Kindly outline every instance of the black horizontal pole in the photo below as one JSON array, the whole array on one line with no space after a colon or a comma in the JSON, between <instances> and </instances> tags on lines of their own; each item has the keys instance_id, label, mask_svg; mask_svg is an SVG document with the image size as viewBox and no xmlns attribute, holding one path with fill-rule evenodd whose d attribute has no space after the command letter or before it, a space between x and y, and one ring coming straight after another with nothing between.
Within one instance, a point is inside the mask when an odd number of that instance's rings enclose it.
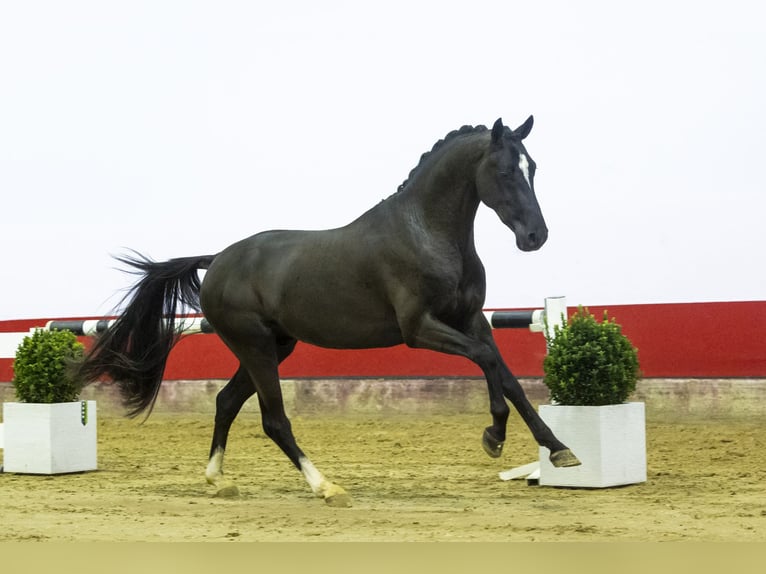
<instances>
[{"instance_id":1,"label":"black horizontal pole","mask_svg":"<svg viewBox=\"0 0 766 574\"><path fill-rule=\"evenodd\" d=\"M497 311L492 313L491 318L491 326L494 328L528 328L533 321L533 315L534 311Z\"/></svg>"}]
</instances>

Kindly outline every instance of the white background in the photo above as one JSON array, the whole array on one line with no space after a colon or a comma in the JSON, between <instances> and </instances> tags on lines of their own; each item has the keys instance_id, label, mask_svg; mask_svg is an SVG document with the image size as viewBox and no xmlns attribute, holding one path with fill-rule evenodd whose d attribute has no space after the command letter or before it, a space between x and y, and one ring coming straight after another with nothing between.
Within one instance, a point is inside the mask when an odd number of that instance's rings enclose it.
<instances>
[{"instance_id":1,"label":"white background","mask_svg":"<svg viewBox=\"0 0 766 574\"><path fill-rule=\"evenodd\" d=\"M586 1L448 1L322 2L0 0L0 319L106 314L134 278L116 270L111 256L133 248L156 259L212 253L245 236L270 228L323 228L341 226L392 193L435 141L464 124L491 124L499 116L514 128L534 113L536 125L525 144L539 167L535 187L550 229L549 241L538 253L517 252L512 233L485 207L477 218L477 244L488 271L488 307L538 306L546 295L566 295L571 305L764 299L764 159L766 155L766 16L762 2Z\"/></svg>"}]
</instances>

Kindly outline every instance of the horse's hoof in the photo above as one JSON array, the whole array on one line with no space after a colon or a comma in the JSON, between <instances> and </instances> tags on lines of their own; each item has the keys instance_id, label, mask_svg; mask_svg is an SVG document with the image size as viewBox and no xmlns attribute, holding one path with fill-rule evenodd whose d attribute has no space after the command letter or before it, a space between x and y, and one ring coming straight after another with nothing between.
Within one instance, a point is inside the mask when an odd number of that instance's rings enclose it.
<instances>
[{"instance_id":1,"label":"horse's hoof","mask_svg":"<svg viewBox=\"0 0 766 574\"><path fill-rule=\"evenodd\" d=\"M214 497L223 498L237 498L240 496L240 492L237 486L231 483L229 483L219 488L216 493Z\"/></svg>"},{"instance_id":2,"label":"horse's hoof","mask_svg":"<svg viewBox=\"0 0 766 574\"><path fill-rule=\"evenodd\" d=\"M352 501L350 495L342 488L336 485L332 485L332 487L328 488L324 496L325 503L329 506L337 508L347 508L352 506Z\"/></svg>"},{"instance_id":3,"label":"horse's hoof","mask_svg":"<svg viewBox=\"0 0 766 574\"><path fill-rule=\"evenodd\" d=\"M501 456L504 443L503 441L499 441L493 437L488 428L483 432L482 445L486 453L493 458L498 458Z\"/></svg>"},{"instance_id":4,"label":"horse's hoof","mask_svg":"<svg viewBox=\"0 0 766 574\"><path fill-rule=\"evenodd\" d=\"M550 453L549 459L553 466L557 468L578 466L582 464L577 457L572 453L570 449L566 449Z\"/></svg>"}]
</instances>

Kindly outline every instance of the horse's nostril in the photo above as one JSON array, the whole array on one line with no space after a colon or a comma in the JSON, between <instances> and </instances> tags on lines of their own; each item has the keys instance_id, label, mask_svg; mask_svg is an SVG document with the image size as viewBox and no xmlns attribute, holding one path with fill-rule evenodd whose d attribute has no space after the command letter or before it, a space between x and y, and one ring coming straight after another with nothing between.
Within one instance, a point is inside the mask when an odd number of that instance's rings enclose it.
<instances>
[{"instance_id":1,"label":"horse's nostril","mask_svg":"<svg viewBox=\"0 0 766 574\"><path fill-rule=\"evenodd\" d=\"M526 238L526 245L528 250L534 250L538 249L546 242L547 238L547 229L543 228L536 231L532 231L527 233Z\"/></svg>"}]
</instances>

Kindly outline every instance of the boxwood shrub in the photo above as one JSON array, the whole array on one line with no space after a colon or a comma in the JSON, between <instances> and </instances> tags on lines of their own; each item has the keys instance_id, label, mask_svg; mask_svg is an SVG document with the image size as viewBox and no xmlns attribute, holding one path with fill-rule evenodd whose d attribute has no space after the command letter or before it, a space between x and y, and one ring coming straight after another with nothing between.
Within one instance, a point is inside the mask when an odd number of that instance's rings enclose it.
<instances>
[{"instance_id":1,"label":"boxwood shrub","mask_svg":"<svg viewBox=\"0 0 766 574\"><path fill-rule=\"evenodd\" d=\"M555 326L553 332L548 335L548 353L544 360L544 383L549 387L551 402L564 405L593 405L622 404L633 392L640 374L637 350L623 333L620 326L604 312L603 321L599 323L587 308L579 307L563 327Z\"/></svg>"},{"instance_id":2,"label":"boxwood shrub","mask_svg":"<svg viewBox=\"0 0 766 574\"><path fill-rule=\"evenodd\" d=\"M75 401L78 397L81 389L69 371L70 362L78 359L83 355L84 347L73 333L66 331L50 331L38 329L25 338L17 349L13 366L14 373L12 383L19 401L30 403L51 403Z\"/></svg>"}]
</instances>

